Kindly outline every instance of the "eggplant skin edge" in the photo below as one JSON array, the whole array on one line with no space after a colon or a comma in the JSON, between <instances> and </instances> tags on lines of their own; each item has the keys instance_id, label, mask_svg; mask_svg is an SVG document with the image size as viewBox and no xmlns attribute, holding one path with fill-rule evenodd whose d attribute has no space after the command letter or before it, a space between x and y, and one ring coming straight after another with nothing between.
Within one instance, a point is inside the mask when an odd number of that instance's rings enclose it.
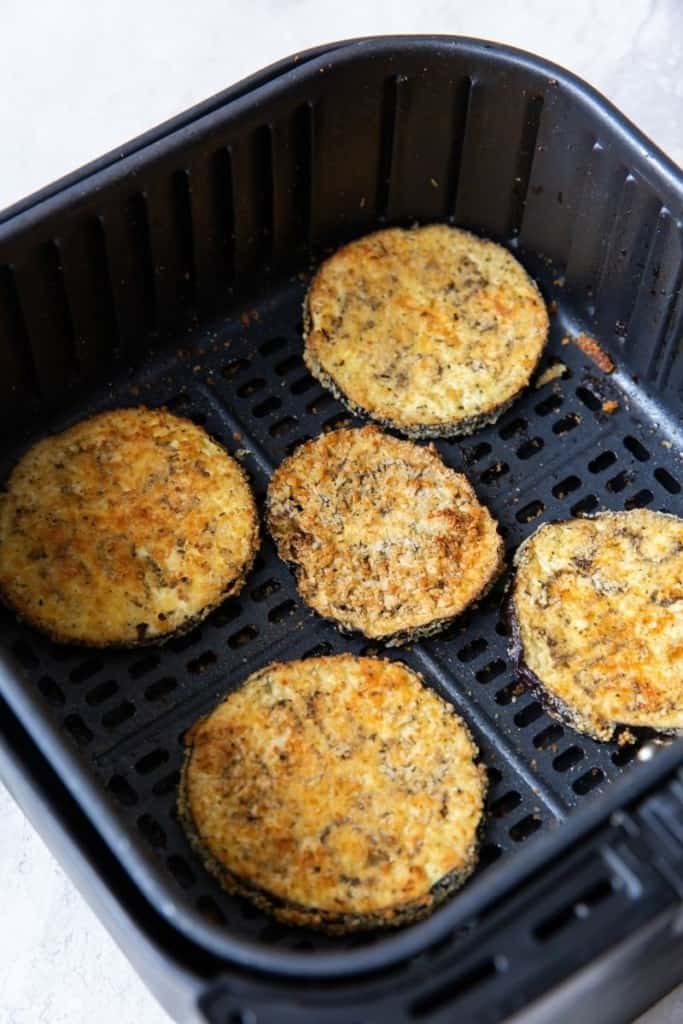
<instances>
[{"instance_id":1,"label":"eggplant skin edge","mask_svg":"<svg viewBox=\"0 0 683 1024\"><path fill-rule=\"evenodd\" d=\"M450 703L425 684L420 675L399 662L345 654L286 662L273 662L256 671L188 729L177 795L177 814L190 846L209 873L230 893L240 895L284 923L306 926L333 934L400 926L427 916L467 879L477 865L484 821L488 776L469 728ZM365 861L366 852L342 838L342 862L338 853L326 853L324 834L337 824L373 834L388 805L396 809L380 845L367 847L384 858ZM252 880L244 877L251 868L250 845L266 842L275 857L285 838L292 839L281 868L264 859ZM414 856L399 846L405 822L415 822L415 807L430 811L417 835L422 840ZM334 782L309 800L306 779L328 759ZM250 811L264 783L275 801L270 821L268 808ZM367 803L356 804L358 769L366 771ZM446 872L439 878L430 867L432 885L427 889L425 869L436 855ZM298 892L320 893L320 900L309 906L297 899ZM360 906L343 871L358 875ZM348 723L341 746L334 722L339 716ZM291 813L308 804L289 832ZM404 798L403 771L410 769L411 783ZM409 732L396 734L394 722L406 722ZM251 790L252 770L264 777ZM319 835L323 844L308 844ZM342 906L330 906L330 895ZM394 856L403 862L395 871ZM280 742L285 728L289 739Z\"/></svg>"},{"instance_id":2,"label":"eggplant skin edge","mask_svg":"<svg viewBox=\"0 0 683 1024\"><path fill-rule=\"evenodd\" d=\"M596 729L589 718L573 708L550 690L529 666L525 659L522 637L514 599L516 572L525 549L541 531L553 526L560 526L573 520L551 520L543 523L526 538L516 551L513 561L514 572L507 585L503 599L503 616L509 636L508 649L515 671L528 690L549 715L564 725L598 742L617 742L620 746L647 741L666 744L683 735L683 728L667 730L615 720L608 722L605 729ZM591 520L629 516L635 513L607 510L581 516L581 520ZM647 513L680 522L680 517L665 512ZM644 510L635 510L636 514Z\"/></svg>"},{"instance_id":3,"label":"eggplant skin edge","mask_svg":"<svg viewBox=\"0 0 683 1024\"><path fill-rule=\"evenodd\" d=\"M370 914L335 914L281 899L232 873L206 849L198 832L187 802L185 776L191 753L191 747L186 751L178 792L177 807L179 819L191 847L206 869L229 894L247 899L262 911L284 924L308 928L334 936L379 929L400 928L427 918L468 880L477 866L485 822L480 822L469 860L463 868L449 873L436 883L423 899Z\"/></svg>"}]
</instances>

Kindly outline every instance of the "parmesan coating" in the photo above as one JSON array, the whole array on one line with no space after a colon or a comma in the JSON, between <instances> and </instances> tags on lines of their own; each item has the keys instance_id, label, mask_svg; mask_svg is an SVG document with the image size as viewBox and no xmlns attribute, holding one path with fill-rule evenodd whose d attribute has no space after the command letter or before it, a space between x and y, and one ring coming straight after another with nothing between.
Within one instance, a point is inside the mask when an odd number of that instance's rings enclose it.
<instances>
[{"instance_id":1,"label":"parmesan coating","mask_svg":"<svg viewBox=\"0 0 683 1024\"><path fill-rule=\"evenodd\" d=\"M412 437L449 436L468 433L497 419L529 382L547 339L549 319L540 291L518 261L503 247L462 230L441 224L407 230L396 228L382 230L351 242L322 264L311 285L304 307L305 342L304 359L311 372L353 411L361 412Z\"/></svg>"},{"instance_id":2,"label":"parmesan coating","mask_svg":"<svg viewBox=\"0 0 683 1024\"><path fill-rule=\"evenodd\" d=\"M478 752L466 726L449 704L422 683L421 677L399 662L342 655L271 664L256 673L190 730L179 794L179 813L193 845L226 889L243 894L283 921L337 932L400 924L426 915L470 874L475 866L478 830L483 813L487 773L476 761Z\"/></svg>"},{"instance_id":3,"label":"parmesan coating","mask_svg":"<svg viewBox=\"0 0 683 1024\"><path fill-rule=\"evenodd\" d=\"M610 740L619 726L646 727L668 734L683 729L683 520L668 514L639 509L627 512L604 512L593 517L542 525L519 549L515 558L516 572L512 592L512 615L518 658L547 696L550 710L579 730L599 740Z\"/></svg>"},{"instance_id":4,"label":"parmesan coating","mask_svg":"<svg viewBox=\"0 0 683 1024\"><path fill-rule=\"evenodd\" d=\"M160 641L189 628L226 597L239 591L258 547L258 522L253 498L242 468L201 427L164 411L138 407L102 413L37 443L23 456L11 474L0 503L0 594L18 614L57 640L95 646L130 645Z\"/></svg>"},{"instance_id":5,"label":"parmesan coating","mask_svg":"<svg viewBox=\"0 0 683 1024\"><path fill-rule=\"evenodd\" d=\"M467 479L446 466L435 449L392 437L373 427L334 430L303 445L274 472L268 491L268 525L282 558L295 566L298 588L304 600L320 614L347 628L393 645L438 630L485 592L502 568L503 544L493 517L479 502Z\"/></svg>"}]
</instances>

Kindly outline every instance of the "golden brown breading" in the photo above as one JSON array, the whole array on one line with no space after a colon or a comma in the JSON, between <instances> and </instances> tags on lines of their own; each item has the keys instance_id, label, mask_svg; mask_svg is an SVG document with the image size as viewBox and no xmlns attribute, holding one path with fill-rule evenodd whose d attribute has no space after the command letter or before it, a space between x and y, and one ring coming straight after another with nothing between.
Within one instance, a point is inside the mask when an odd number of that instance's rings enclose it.
<instances>
[{"instance_id":1,"label":"golden brown breading","mask_svg":"<svg viewBox=\"0 0 683 1024\"><path fill-rule=\"evenodd\" d=\"M281 557L295 566L298 586L303 599L320 614L336 621L339 625L394 644L438 630L484 593L502 568L503 546L495 521L478 500L467 479L446 466L435 449L395 438L374 427L336 430L304 444L274 472L268 491L268 525Z\"/></svg>"},{"instance_id":2,"label":"golden brown breading","mask_svg":"<svg viewBox=\"0 0 683 1024\"><path fill-rule=\"evenodd\" d=\"M59 641L98 646L159 642L192 626L226 597L239 591L258 547L258 523L254 499L242 468L201 427L164 411L138 407L101 413L33 446L17 464L0 499L0 593L19 615Z\"/></svg>"},{"instance_id":3,"label":"golden brown breading","mask_svg":"<svg viewBox=\"0 0 683 1024\"><path fill-rule=\"evenodd\" d=\"M475 865L478 829L482 818L486 785L486 771L475 762L478 752L466 726L450 706L401 663L342 655L269 665L256 673L191 729L186 738L187 754L179 790L179 812L191 842L209 869L229 891L240 893L284 921L337 933L380 926L394 926L426 915L469 876Z\"/></svg>"},{"instance_id":4,"label":"golden brown breading","mask_svg":"<svg viewBox=\"0 0 683 1024\"><path fill-rule=\"evenodd\" d=\"M450 436L468 433L497 419L529 382L546 341L549 322L543 298L519 262L502 246L443 224L405 230L396 228L382 230L351 242L322 264L309 289L304 308L305 347L304 359L311 372L352 410L365 414L412 437Z\"/></svg>"},{"instance_id":5,"label":"golden brown breading","mask_svg":"<svg viewBox=\"0 0 683 1024\"><path fill-rule=\"evenodd\" d=\"M647 727L666 733L683 730L683 520L671 515L640 509L627 512L604 512L595 516L542 526L518 549L511 604L517 656L547 696L550 710L576 728L600 740L610 740L618 726Z\"/></svg>"}]
</instances>

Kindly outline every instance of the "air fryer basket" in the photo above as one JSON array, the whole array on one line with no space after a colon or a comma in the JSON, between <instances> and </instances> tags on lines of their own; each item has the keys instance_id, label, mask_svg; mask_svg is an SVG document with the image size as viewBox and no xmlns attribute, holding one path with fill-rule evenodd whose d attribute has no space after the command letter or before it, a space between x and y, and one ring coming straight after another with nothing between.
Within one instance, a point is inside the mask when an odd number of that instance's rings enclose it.
<instances>
[{"instance_id":1,"label":"air fryer basket","mask_svg":"<svg viewBox=\"0 0 683 1024\"><path fill-rule=\"evenodd\" d=\"M201 423L246 465L261 504L271 469L303 439L354 419L305 371L301 356L301 304L312 266L335 244L384 224L448 220L508 244L537 279L551 308L551 340L541 369L561 363L555 379L534 385L497 424L462 440L436 442L447 463L466 472L502 526L509 555L540 522L607 508L649 507L681 513L681 480L683 183L680 173L609 106L570 75L518 52L458 38L362 40L308 55L133 145L122 159L110 158L0 218L0 426L3 477L28 443L100 408L141 403L166 406ZM246 587L193 632L160 648L99 653L55 645L2 612L3 695L147 900L197 947L254 969L313 977L379 970L454 934L455 926L474 919L533 854L539 866L562 842L554 828L587 803L606 812L636 795L617 776L638 776L654 766L631 766L639 748L595 743L554 722L516 680L507 657L500 588L439 637L393 652L340 634L307 610L267 536ZM192 855L175 817L174 800L185 728L255 669L271 660L346 649L405 659L454 705L473 728L491 776L487 824L479 876L430 920L400 933L333 938L279 925L215 885ZM625 896L612 862L583 907L608 909ZM582 330L595 337L616 362L615 373L606 374L572 341ZM679 746L662 755L671 770L683 760Z\"/></svg>"}]
</instances>

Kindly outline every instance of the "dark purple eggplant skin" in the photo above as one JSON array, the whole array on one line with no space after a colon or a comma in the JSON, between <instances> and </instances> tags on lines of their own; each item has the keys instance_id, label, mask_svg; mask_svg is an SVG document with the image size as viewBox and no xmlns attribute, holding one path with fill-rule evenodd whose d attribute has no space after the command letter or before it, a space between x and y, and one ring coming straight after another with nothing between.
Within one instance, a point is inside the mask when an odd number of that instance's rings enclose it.
<instances>
[{"instance_id":1,"label":"dark purple eggplant skin","mask_svg":"<svg viewBox=\"0 0 683 1024\"><path fill-rule=\"evenodd\" d=\"M631 726L615 722L611 741L601 740L587 732L578 725L576 718L570 707L560 700L546 688L538 676L529 667L525 661L520 629L514 605L514 575L507 585L503 598L502 609L502 618L508 633L508 651L517 677L548 714L564 725L583 735L587 735L595 742L617 742L619 746L635 743L639 746L648 741L669 744L677 735L664 733L647 727Z\"/></svg>"},{"instance_id":2,"label":"dark purple eggplant skin","mask_svg":"<svg viewBox=\"0 0 683 1024\"><path fill-rule=\"evenodd\" d=\"M547 690L540 679L529 667L525 662L520 630L514 604L514 576L506 588L503 599L502 614L508 633L508 649L516 675L531 694L551 716L572 728L576 728L571 709Z\"/></svg>"}]
</instances>

